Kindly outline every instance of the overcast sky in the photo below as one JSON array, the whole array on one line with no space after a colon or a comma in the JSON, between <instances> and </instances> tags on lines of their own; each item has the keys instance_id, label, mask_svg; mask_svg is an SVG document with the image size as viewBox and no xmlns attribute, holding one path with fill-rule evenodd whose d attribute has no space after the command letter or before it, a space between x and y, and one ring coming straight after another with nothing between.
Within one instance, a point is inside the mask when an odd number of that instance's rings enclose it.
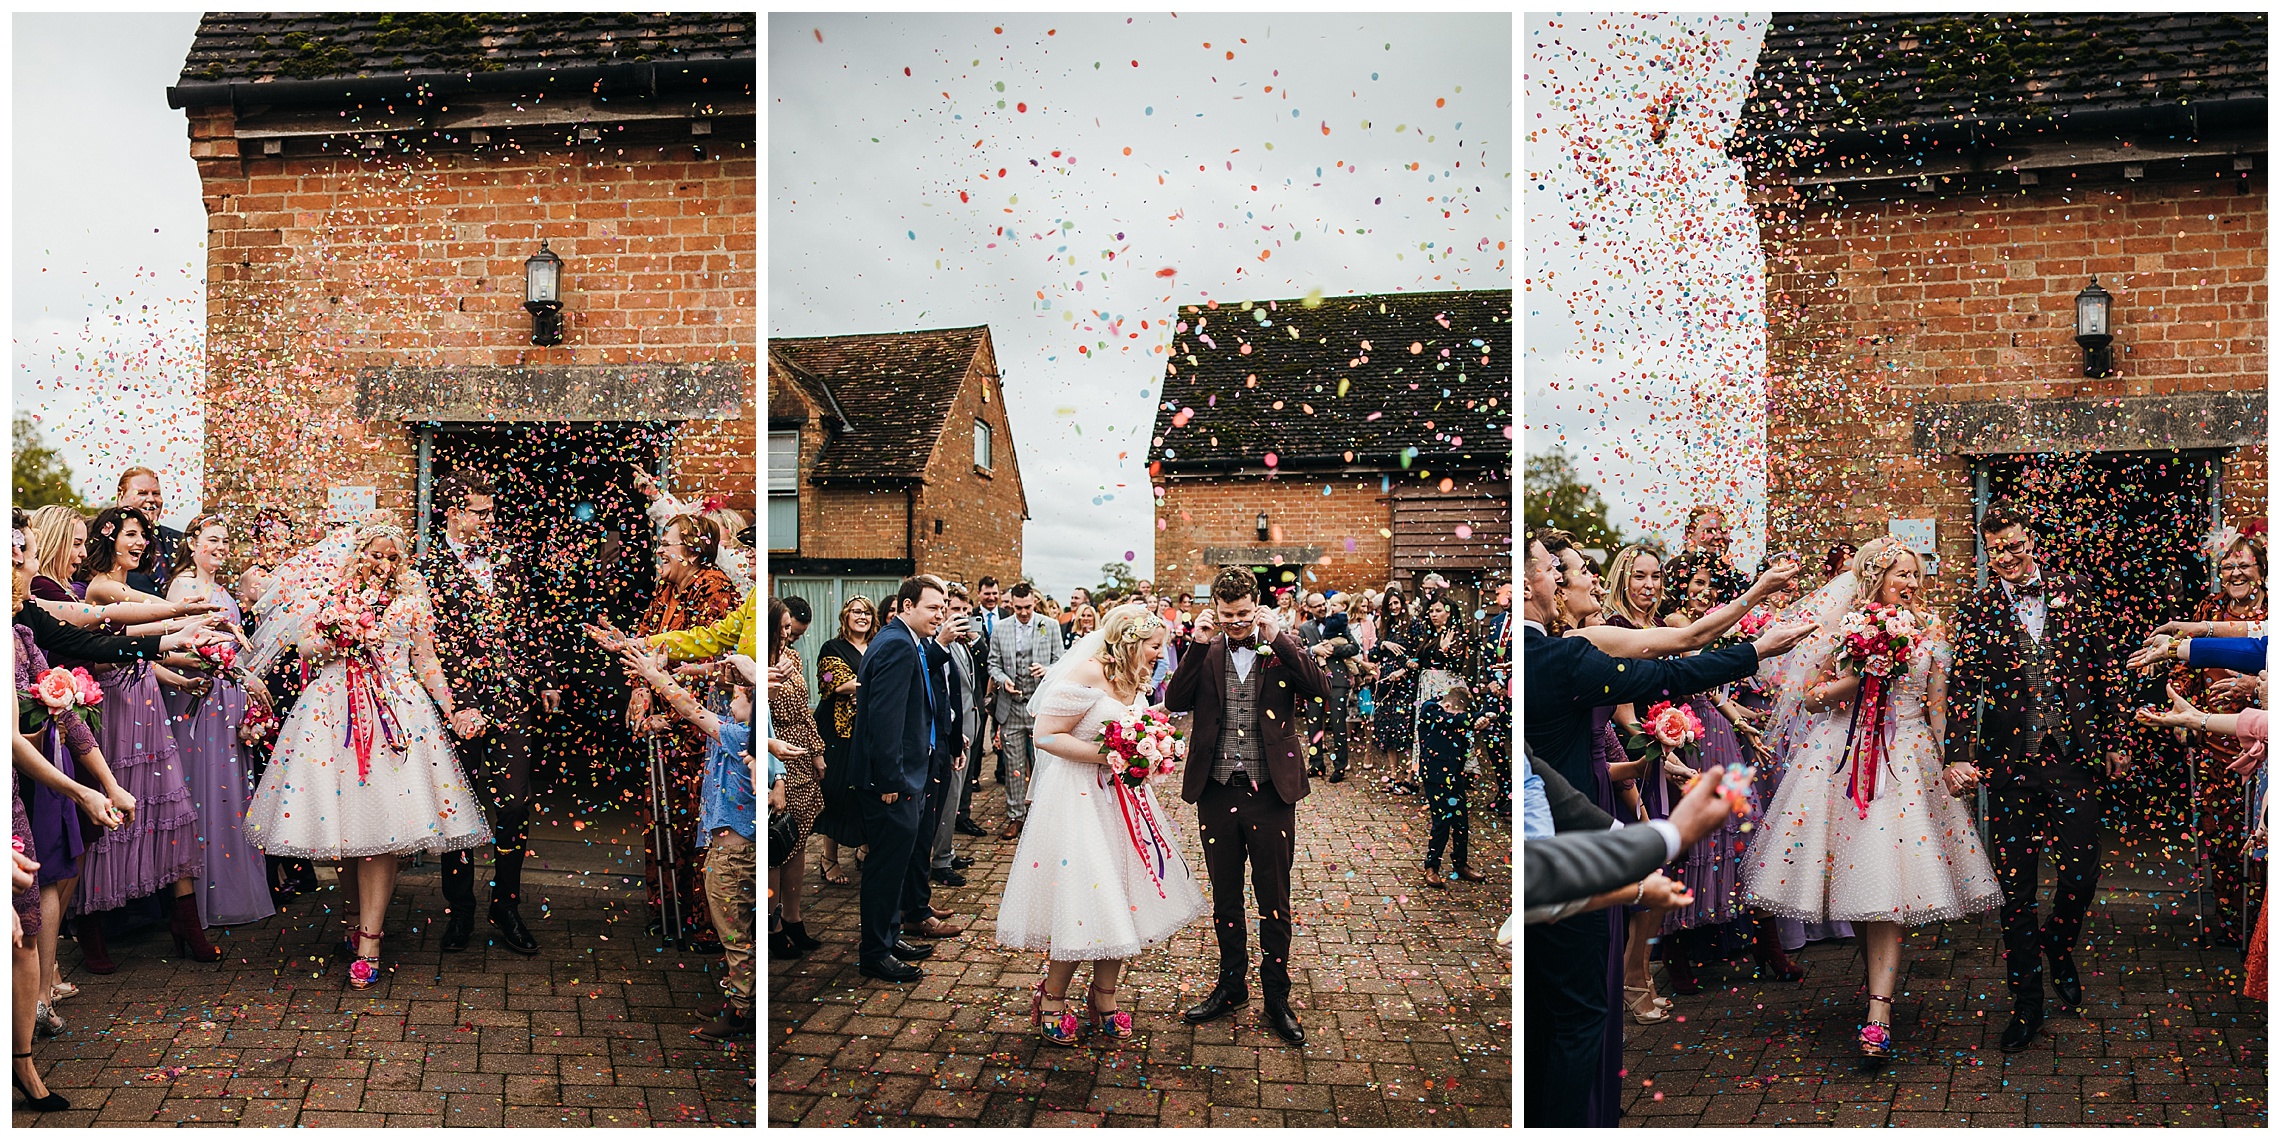
<instances>
[{"instance_id":1,"label":"overcast sky","mask_svg":"<svg viewBox=\"0 0 2280 1140\"><path fill-rule=\"evenodd\" d=\"M1529 15L1526 27L1529 78L1524 137L1527 217L1526 388L1527 454L1563 447L1610 504L1610 517L1633 536L1656 535L1675 546L1689 504L1708 500L1728 505L1736 526L1736 554L1753 559L1763 550L1765 492L1763 266L1740 166L1722 153L1742 108L1765 28L1765 17L1690 13L1659 16Z\"/></svg>"},{"instance_id":2,"label":"overcast sky","mask_svg":"<svg viewBox=\"0 0 2280 1140\"><path fill-rule=\"evenodd\" d=\"M1098 579L1100 565L1130 555L1141 574L1152 574L1153 526L1145 453L1164 364L1165 318L1181 303L1512 286L1512 22L1507 15L1196 14L1142 16L771 15L769 43L769 333L802 336L990 325L1032 516L1025 538L1025 569L1053 593Z\"/></svg>"},{"instance_id":3,"label":"overcast sky","mask_svg":"<svg viewBox=\"0 0 2280 1140\"><path fill-rule=\"evenodd\" d=\"M168 109L164 90L178 75L198 20L196 13L13 15L13 351L15 408L38 414L44 436L71 464L77 488L92 501L107 501L119 470L137 464L156 467L165 478L169 523L185 522L197 509L200 487L200 429L191 386L202 369L205 219L183 111Z\"/></svg>"}]
</instances>

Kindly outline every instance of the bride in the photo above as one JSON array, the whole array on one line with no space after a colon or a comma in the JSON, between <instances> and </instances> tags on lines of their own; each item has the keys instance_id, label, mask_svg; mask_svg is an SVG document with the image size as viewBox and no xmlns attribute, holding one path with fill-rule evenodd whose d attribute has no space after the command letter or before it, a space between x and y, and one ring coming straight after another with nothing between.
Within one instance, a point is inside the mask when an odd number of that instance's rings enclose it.
<instances>
[{"instance_id":1,"label":"bride","mask_svg":"<svg viewBox=\"0 0 2280 1140\"><path fill-rule=\"evenodd\" d=\"M400 853L469 849L490 841L489 830L443 729L446 721L465 738L482 731L480 712L457 710L434 650L433 616L424 580L407 564L410 545L402 529L386 522L346 528L280 567L276 583L260 603L249 668L258 677L284 648L295 648L312 674L280 730L276 749L246 812L245 833L269 855L342 861L343 885L352 882L357 922L349 985L362 990L377 981L383 922L393 892ZM378 647L345 652L319 628L329 612L346 603L374 618Z\"/></svg>"},{"instance_id":2,"label":"bride","mask_svg":"<svg viewBox=\"0 0 2280 1140\"><path fill-rule=\"evenodd\" d=\"M1778 698L1774 723L1783 729L1786 770L1744 859L1744 885L1750 902L1772 913L1806 922L1850 921L1864 924L1869 1010L1858 1040L1864 1056L1880 1060L1891 1055L1890 1010L1904 928L1997 909L2001 894L1971 818L1956 798L1977 784L1980 774L1969 764L1940 765L1947 709L1946 676L1953 652L1940 625L1915 607L1922 583L1921 561L1897 539L1881 537L1863 546L1843 573L1792 612L1817 619L1822 630L1775 667ZM1844 616L1872 602L1911 610L1924 634L1915 639L1881 725L1872 705L1855 714L1862 678L1836 663L1837 629ZM1855 745L1881 737L1883 755L1863 773L1849 756Z\"/></svg>"},{"instance_id":3,"label":"bride","mask_svg":"<svg viewBox=\"0 0 2280 1140\"><path fill-rule=\"evenodd\" d=\"M1032 1019L1048 1042L1074 1045L1081 1025L1065 996L1081 961L1094 962L1087 1004L1092 1029L1114 1039L1133 1036L1132 1017L1115 1003L1123 962L1164 941L1208 911L1200 889L1179 853L1179 840L1150 787L1127 788L1110 774L1098 749L1106 723L1149 709L1144 689L1168 637L1167 624L1141 604L1116 606L1045 675L1028 707L1035 721L1037 760L1029 785L1031 804L998 914L997 941L1004 946L1047 952L1049 967L1033 994Z\"/></svg>"}]
</instances>

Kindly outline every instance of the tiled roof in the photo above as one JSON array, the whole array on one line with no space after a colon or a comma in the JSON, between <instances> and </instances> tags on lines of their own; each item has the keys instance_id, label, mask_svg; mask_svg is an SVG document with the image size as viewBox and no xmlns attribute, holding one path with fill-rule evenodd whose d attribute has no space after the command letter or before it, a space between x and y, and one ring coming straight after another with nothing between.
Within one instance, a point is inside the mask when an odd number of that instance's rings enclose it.
<instances>
[{"instance_id":1,"label":"tiled roof","mask_svg":"<svg viewBox=\"0 0 2280 1140\"><path fill-rule=\"evenodd\" d=\"M2194 113L2220 114L2230 105L2262 127L2261 101L2266 95L2268 17L2252 12L2185 14L2087 13L1975 14L1774 14L1770 19L1735 150L1754 159L1777 158L1806 139L1873 139L1888 147L1908 133L1922 146L1925 128L1952 128L1978 140L2003 134L2091 133L2115 123L2115 112L2152 108L2176 108L2171 129L2183 135L2211 127Z\"/></svg>"},{"instance_id":2,"label":"tiled roof","mask_svg":"<svg viewBox=\"0 0 2280 1140\"><path fill-rule=\"evenodd\" d=\"M851 425L826 446L810 476L815 479L922 479L948 414L975 356L988 341L988 326L964 328L806 338L770 338L770 351L823 385Z\"/></svg>"},{"instance_id":3,"label":"tiled roof","mask_svg":"<svg viewBox=\"0 0 2280 1140\"><path fill-rule=\"evenodd\" d=\"M202 18L179 80L184 84L230 81L331 79L419 71L514 71L609 63L661 63L675 60L756 59L757 19L751 12L652 14L574 13L449 13L206 14Z\"/></svg>"},{"instance_id":4,"label":"tiled roof","mask_svg":"<svg viewBox=\"0 0 2280 1140\"><path fill-rule=\"evenodd\" d=\"M1263 471L1266 453L1275 453L1278 465L1397 465L1410 447L1414 466L1502 470L1510 467L1512 408L1512 293L1509 289L1279 300L1211 307L1181 306L1174 316L1173 349L1154 426L1151 456L1170 470L1227 466Z\"/></svg>"}]
</instances>

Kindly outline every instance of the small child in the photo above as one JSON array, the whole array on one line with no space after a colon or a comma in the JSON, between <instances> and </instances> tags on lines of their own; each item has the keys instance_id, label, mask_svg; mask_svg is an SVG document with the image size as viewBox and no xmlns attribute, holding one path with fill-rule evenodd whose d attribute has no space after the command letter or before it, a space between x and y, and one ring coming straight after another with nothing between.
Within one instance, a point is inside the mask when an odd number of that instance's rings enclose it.
<instances>
[{"instance_id":1,"label":"small child","mask_svg":"<svg viewBox=\"0 0 2280 1140\"><path fill-rule=\"evenodd\" d=\"M1453 837L1452 878L1470 882L1483 881L1486 876L1469 869L1469 797L1471 777L1467 770L1475 721L1468 714L1471 691L1460 681L1436 700L1427 700L1420 709L1417 743L1421 777L1425 787L1431 832L1425 863L1425 883L1429 888L1444 889L1447 882L1439 873L1441 852Z\"/></svg>"},{"instance_id":2,"label":"small child","mask_svg":"<svg viewBox=\"0 0 2280 1140\"><path fill-rule=\"evenodd\" d=\"M752 667L748 658L736 662L745 667L746 683L733 686L729 721L710 711L666 672L663 655L653 657L638 645L619 650L629 674L650 684L680 716L714 739L707 756L699 796L699 846L705 849L704 886L706 901L724 949L723 1008L716 1018L693 1033L714 1040L753 1041L756 1033L756 981L753 952L755 942L757 809L754 788Z\"/></svg>"}]
</instances>

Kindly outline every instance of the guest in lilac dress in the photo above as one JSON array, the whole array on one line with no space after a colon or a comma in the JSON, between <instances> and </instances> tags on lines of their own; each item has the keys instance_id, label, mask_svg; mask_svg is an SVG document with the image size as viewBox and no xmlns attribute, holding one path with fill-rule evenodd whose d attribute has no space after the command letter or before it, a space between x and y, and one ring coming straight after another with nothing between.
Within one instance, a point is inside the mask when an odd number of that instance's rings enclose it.
<instances>
[{"instance_id":1,"label":"guest in lilac dress","mask_svg":"<svg viewBox=\"0 0 2280 1140\"><path fill-rule=\"evenodd\" d=\"M217 668L205 693L169 688L164 695L174 739L186 768L188 783L197 811L199 835L204 845L205 863L197 894L201 923L207 927L257 922L275 913L263 854L248 841L241 829L252 786L248 752L240 737L249 709L249 694L239 675ZM166 592L170 601L203 599L219 604L222 628L242 636L240 605L219 580L220 567L229 550L227 528L218 514L196 518L184 529L181 549L171 563L178 568Z\"/></svg>"},{"instance_id":2,"label":"guest in lilac dress","mask_svg":"<svg viewBox=\"0 0 2280 1140\"><path fill-rule=\"evenodd\" d=\"M188 679L162 665L138 662L130 666L107 666L95 675L105 693L98 741L117 779L139 805L131 823L90 843L83 860L78 930L87 969L98 974L114 971L99 931L100 914L147 895L170 891L170 930L178 953L198 961L219 962L222 953L207 942L198 921L196 884L204 869L205 857L184 763L172 735L160 682L188 684ZM142 562L153 530L139 510L117 506L104 509L89 526L87 556L73 580L89 603L164 602L127 586L124 575Z\"/></svg>"}]
</instances>

